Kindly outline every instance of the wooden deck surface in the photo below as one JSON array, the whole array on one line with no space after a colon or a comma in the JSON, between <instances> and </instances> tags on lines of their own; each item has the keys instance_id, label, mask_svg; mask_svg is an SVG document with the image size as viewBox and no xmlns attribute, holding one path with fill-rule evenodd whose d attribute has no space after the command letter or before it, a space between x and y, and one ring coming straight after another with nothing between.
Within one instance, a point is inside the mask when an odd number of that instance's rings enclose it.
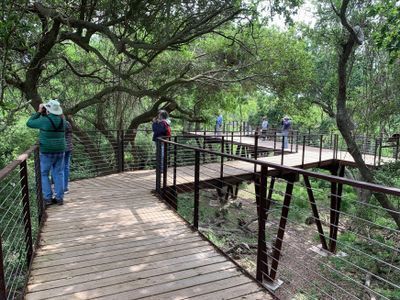
<instances>
[{"instance_id":1,"label":"wooden deck surface","mask_svg":"<svg viewBox=\"0 0 400 300\"><path fill-rule=\"evenodd\" d=\"M48 218L44 226L38 251L34 259L26 296L26 300L44 299L272 299L260 286L239 271L234 264L221 255L207 242L194 232L173 212L151 194L155 181L155 171L138 171L79 181L71 183L71 193L66 196L64 206L53 206L48 209Z\"/></svg>"}]
</instances>

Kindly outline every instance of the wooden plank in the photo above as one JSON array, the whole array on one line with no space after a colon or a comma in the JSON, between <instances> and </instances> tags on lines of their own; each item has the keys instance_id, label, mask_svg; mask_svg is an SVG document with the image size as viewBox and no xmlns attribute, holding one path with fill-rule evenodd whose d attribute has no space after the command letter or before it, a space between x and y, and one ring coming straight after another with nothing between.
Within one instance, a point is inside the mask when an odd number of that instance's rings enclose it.
<instances>
[{"instance_id":1,"label":"wooden plank","mask_svg":"<svg viewBox=\"0 0 400 300\"><path fill-rule=\"evenodd\" d=\"M66 277L61 279L49 277L44 281L41 276L37 278L36 277L32 277L27 287L29 292L34 292L46 290L70 285L71 286L105 278L127 274L141 271L157 269L169 266L178 265L190 262L192 266L196 263L201 262L205 266L208 262L207 260L216 257L222 258L217 252L210 250L202 252L185 255L187 251L179 251L179 256L165 257L161 256L155 260L148 263L143 263L138 260L125 261L125 264L120 264L113 268L107 269L102 269L92 273Z\"/></svg>"},{"instance_id":2,"label":"wooden plank","mask_svg":"<svg viewBox=\"0 0 400 300\"><path fill-rule=\"evenodd\" d=\"M191 261L186 263L176 264L149 270L148 269L142 270L136 267L135 271L131 270L127 272L115 273L121 270L116 270L111 274L102 274L100 278L94 279L95 275L90 281L65 286L53 287L45 290L30 293L28 299L34 300L46 298L52 298L69 294L74 294L78 295L83 292L90 295L91 298L101 295L105 295L110 290L114 290L114 286L117 285L120 292L126 286L130 288L150 283L156 284L170 279L181 278L178 276L189 276L198 274L200 272L210 272L228 266L232 266L232 264L227 262L225 258L220 256L216 256L203 261Z\"/></svg>"},{"instance_id":3,"label":"wooden plank","mask_svg":"<svg viewBox=\"0 0 400 300\"><path fill-rule=\"evenodd\" d=\"M61 229L55 230L57 229L52 230L48 228L48 230L43 232L42 235L45 238L51 239L56 238L61 236L66 238L71 237L83 236L86 234L92 234L96 233L100 234L112 231L127 231L151 230L154 228L166 227L172 227L176 225L182 225L182 221L172 220L163 222L154 222L142 224L127 225L121 226L114 223L106 224L100 224L88 228L86 227L79 227L78 229L66 231Z\"/></svg>"},{"instance_id":4,"label":"wooden plank","mask_svg":"<svg viewBox=\"0 0 400 300\"><path fill-rule=\"evenodd\" d=\"M215 264L208 266L193 269L149 278L132 282L123 283L102 288L73 294L60 297L53 297L53 299L91 299L97 297L102 297L102 299L137 299L149 296L159 295L174 290L178 290L200 284L233 277L238 276L237 268L233 268L231 262L222 262L224 263Z\"/></svg>"},{"instance_id":5,"label":"wooden plank","mask_svg":"<svg viewBox=\"0 0 400 300\"><path fill-rule=\"evenodd\" d=\"M186 225L180 224L174 224L174 226L162 227L158 227L151 229L139 229L134 230L118 231L113 230L105 233L100 233L96 235L90 234L85 234L84 232L80 232L74 236L70 237L63 238L58 237L53 239L45 237L41 239L41 247L42 248L38 249L37 255L43 251L49 251L46 253L50 253L55 250L63 252L63 251L67 251L73 247L87 244L91 244L104 241L111 240L117 240L130 237L139 237L149 235L162 235L167 234L171 232L177 231L181 231L185 229L190 232Z\"/></svg>"},{"instance_id":6,"label":"wooden plank","mask_svg":"<svg viewBox=\"0 0 400 300\"><path fill-rule=\"evenodd\" d=\"M210 293L205 293L198 296L190 296L190 300L198 300L221 299L229 299L229 297L238 297L247 295L256 292L258 292L263 289L249 279L249 282L242 284L233 286L229 280L225 285L221 285L221 289L217 291L214 291ZM266 299L273 299L271 297Z\"/></svg>"},{"instance_id":7,"label":"wooden plank","mask_svg":"<svg viewBox=\"0 0 400 300\"><path fill-rule=\"evenodd\" d=\"M253 286L257 286L250 279L244 276L240 276L238 272L237 276L228 278L228 279L219 280L203 284L197 284L193 286L187 288L181 289L144 298L144 299L149 300L167 300L172 299L177 300L181 300L191 298L200 295L207 294L206 299L220 299L229 295L227 288L235 286L239 286L249 282ZM220 295L218 298L218 294Z\"/></svg>"},{"instance_id":8,"label":"wooden plank","mask_svg":"<svg viewBox=\"0 0 400 300\"><path fill-rule=\"evenodd\" d=\"M259 300L274 299L266 292L254 292L256 293L251 293L246 295L230 298L225 298L228 299L233 299L240 300L238 299L247 300Z\"/></svg>"},{"instance_id":9,"label":"wooden plank","mask_svg":"<svg viewBox=\"0 0 400 300\"><path fill-rule=\"evenodd\" d=\"M200 255L204 252L215 253L211 246L202 246L204 247L190 248L184 248L170 252L162 253L150 256L136 257L130 257L126 256L116 257L112 260L102 261L97 264L82 267L69 270L58 269L57 271L43 274L35 272L31 274L31 278L30 283L50 282L56 280L62 280L69 279L86 275L92 275L95 273L104 272L110 270L121 268L125 266L131 266L143 264L148 265L155 262L173 259L177 259L181 257L189 256L195 254Z\"/></svg>"},{"instance_id":10,"label":"wooden plank","mask_svg":"<svg viewBox=\"0 0 400 300\"><path fill-rule=\"evenodd\" d=\"M48 269L52 267L65 265L67 269L77 265L81 265L85 263L89 263L93 260L127 254L130 253L137 253L137 255L152 255L160 253L160 251L172 251L180 245L188 244L199 246L207 245L207 242L199 240L198 236L192 236L188 235L178 239L170 240L166 241L162 239L157 239L151 240L141 243L128 244L117 245L117 247L103 247L100 249L95 249L95 251L77 256L66 256L61 255L57 258L39 259L35 259L32 267L33 270L40 269Z\"/></svg>"},{"instance_id":11,"label":"wooden plank","mask_svg":"<svg viewBox=\"0 0 400 300\"><path fill-rule=\"evenodd\" d=\"M96 241L79 245L63 248L58 247L52 250L48 249L38 249L36 261L41 261L44 255L46 260L51 260L61 258L73 257L106 251L113 251L121 248L125 248L124 244L129 244L130 247L135 247L149 244L153 244L156 242L163 242L167 239L182 238L186 238L194 235L187 228L183 228L172 232L166 232L163 234L147 234L131 237L127 236L115 239L107 239L100 241Z\"/></svg>"}]
</instances>

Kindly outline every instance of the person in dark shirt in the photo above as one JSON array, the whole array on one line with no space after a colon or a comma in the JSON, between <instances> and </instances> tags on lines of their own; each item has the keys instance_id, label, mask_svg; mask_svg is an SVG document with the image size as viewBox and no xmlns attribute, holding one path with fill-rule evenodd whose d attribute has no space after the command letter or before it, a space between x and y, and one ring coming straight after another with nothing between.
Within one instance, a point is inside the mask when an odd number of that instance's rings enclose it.
<instances>
[{"instance_id":1,"label":"person in dark shirt","mask_svg":"<svg viewBox=\"0 0 400 300\"><path fill-rule=\"evenodd\" d=\"M64 158L64 193L68 193L69 191L69 182L70 166L70 162L72 154L73 147L72 140L72 125L66 119L65 121L66 123L65 132L66 148Z\"/></svg>"},{"instance_id":2,"label":"person in dark shirt","mask_svg":"<svg viewBox=\"0 0 400 300\"><path fill-rule=\"evenodd\" d=\"M153 140L156 144L157 147L157 139L161 137L169 137L171 136L171 132L170 121L168 118L168 113L164 110L160 110L158 114L158 116L153 119L152 127L153 133ZM161 143L161 151L160 155L161 159L161 171L163 171L164 148L164 145L165 144Z\"/></svg>"}]
</instances>

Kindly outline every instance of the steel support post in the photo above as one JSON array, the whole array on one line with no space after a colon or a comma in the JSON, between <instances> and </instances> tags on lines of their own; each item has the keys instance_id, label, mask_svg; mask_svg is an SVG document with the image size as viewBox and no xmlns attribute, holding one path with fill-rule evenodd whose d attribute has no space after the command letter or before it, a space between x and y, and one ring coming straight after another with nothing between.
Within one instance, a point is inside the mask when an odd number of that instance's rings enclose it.
<instances>
[{"instance_id":1,"label":"steel support post","mask_svg":"<svg viewBox=\"0 0 400 300\"><path fill-rule=\"evenodd\" d=\"M194 180L194 201L193 224L196 229L198 229L199 221L199 202L200 190L199 186L200 180L200 154L199 150L195 150L195 159Z\"/></svg>"},{"instance_id":2,"label":"steel support post","mask_svg":"<svg viewBox=\"0 0 400 300\"><path fill-rule=\"evenodd\" d=\"M291 175L287 177L287 182L284 200L281 215L277 236L273 249L272 259L269 278L273 281L276 279L277 271L279 263L285 230L290 205L292 197L293 188L295 179L295 175Z\"/></svg>"},{"instance_id":3,"label":"steel support post","mask_svg":"<svg viewBox=\"0 0 400 300\"><path fill-rule=\"evenodd\" d=\"M323 230L322 224L319 215L315 199L311 185L309 178L305 175L303 175L305 184L307 189L307 192L310 203L312 209L314 220L315 220L321 243L323 249L328 250L328 246L326 240Z\"/></svg>"},{"instance_id":4,"label":"steel support post","mask_svg":"<svg viewBox=\"0 0 400 300\"><path fill-rule=\"evenodd\" d=\"M41 175L40 158L39 147L37 147L34 152L34 164L35 174L36 194L36 198L38 210L38 224L40 224L45 213L45 208L43 199L42 186Z\"/></svg>"},{"instance_id":5,"label":"steel support post","mask_svg":"<svg viewBox=\"0 0 400 300\"><path fill-rule=\"evenodd\" d=\"M330 221L330 230L329 247L329 251L336 254L337 237L339 221L340 212L342 196L343 185L341 183L337 183L331 182L331 198ZM341 165L331 170L332 175L338 175L342 178L344 176L345 166ZM339 174L337 174L338 172L339 170Z\"/></svg>"},{"instance_id":6,"label":"steel support post","mask_svg":"<svg viewBox=\"0 0 400 300\"><path fill-rule=\"evenodd\" d=\"M156 141L156 192L160 194L161 192L161 164L163 163L161 160L161 142L158 138Z\"/></svg>"},{"instance_id":7,"label":"steel support post","mask_svg":"<svg viewBox=\"0 0 400 300\"><path fill-rule=\"evenodd\" d=\"M269 207L267 203L267 199L266 195L267 191L267 177L268 167L262 164L261 169L260 177L255 184L258 188L256 186L256 198L258 209L258 239L257 256L257 260L256 279L262 283L265 274L268 278L268 260L266 243L265 234L266 216L266 212Z\"/></svg>"},{"instance_id":8,"label":"steel support post","mask_svg":"<svg viewBox=\"0 0 400 300\"><path fill-rule=\"evenodd\" d=\"M5 272L3 258L2 239L0 234L0 299L7 299L6 283L5 278Z\"/></svg>"},{"instance_id":9,"label":"steel support post","mask_svg":"<svg viewBox=\"0 0 400 300\"><path fill-rule=\"evenodd\" d=\"M20 165L20 174L21 182L22 196L23 214L24 226L25 236L25 240L27 252L26 263L29 268L31 261L33 253L32 229L31 224L30 201L29 195L28 178L27 161L23 160Z\"/></svg>"}]
</instances>

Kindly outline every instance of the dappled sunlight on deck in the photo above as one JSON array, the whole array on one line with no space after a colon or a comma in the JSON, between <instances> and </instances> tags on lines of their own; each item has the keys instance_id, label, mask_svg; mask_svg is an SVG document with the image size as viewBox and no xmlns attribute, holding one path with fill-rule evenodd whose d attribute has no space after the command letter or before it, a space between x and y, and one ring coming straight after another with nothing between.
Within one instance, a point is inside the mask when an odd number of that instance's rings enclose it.
<instances>
[{"instance_id":1,"label":"dappled sunlight on deck","mask_svg":"<svg viewBox=\"0 0 400 300\"><path fill-rule=\"evenodd\" d=\"M64 206L53 206L48 209L48 218L42 232L40 246L35 257L27 290L26 299L91 299L100 297L104 299L184 299L232 299L243 296L243 299L270 299L259 285L239 271L235 265L217 252L212 246L189 228L186 223L151 193L155 179L155 171L129 172L73 182L71 186L71 193L66 197Z\"/></svg>"}]
</instances>

